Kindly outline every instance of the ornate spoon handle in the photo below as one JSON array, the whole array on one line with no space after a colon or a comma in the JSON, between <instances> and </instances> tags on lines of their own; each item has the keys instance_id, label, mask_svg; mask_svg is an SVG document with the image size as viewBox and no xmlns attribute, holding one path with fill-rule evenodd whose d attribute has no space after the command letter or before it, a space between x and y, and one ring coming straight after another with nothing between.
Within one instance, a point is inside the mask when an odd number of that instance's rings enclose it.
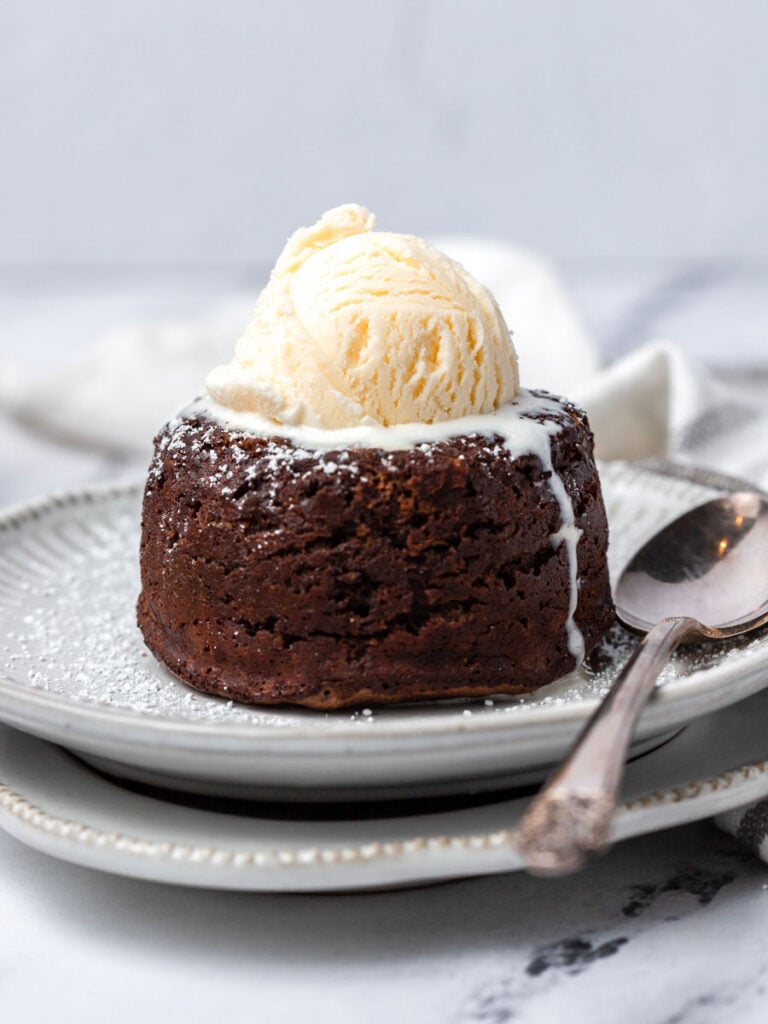
<instances>
[{"instance_id":1,"label":"ornate spoon handle","mask_svg":"<svg viewBox=\"0 0 768 1024\"><path fill-rule=\"evenodd\" d=\"M610 827L624 770L627 751L635 723L655 686L659 673L671 654L681 642L703 635L704 627L693 618L676 617L662 620L647 633L610 691L587 724L568 755L532 802L517 831L517 847L526 859L529 870L535 874L558 875L576 871L591 854L604 850L610 843Z\"/></svg>"}]
</instances>

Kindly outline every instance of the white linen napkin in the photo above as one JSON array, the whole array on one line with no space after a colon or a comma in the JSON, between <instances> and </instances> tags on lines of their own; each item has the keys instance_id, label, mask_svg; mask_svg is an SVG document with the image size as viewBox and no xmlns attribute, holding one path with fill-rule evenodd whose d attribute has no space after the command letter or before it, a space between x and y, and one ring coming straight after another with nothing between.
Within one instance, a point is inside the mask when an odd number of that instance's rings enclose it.
<instances>
[{"instance_id":1,"label":"white linen napkin","mask_svg":"<svg viewBox=\"0 0 768 1024\"><path fill-rule=\"evenodd\" d=\"M768 486L768 375L761 383L760 376L730 377L727 381L669 342L656 342L642 347L573 388L573 397L586 408L595 435L597 457L604 459L635 459L659 457L700 466L749 480L764 487Z\"/></svg>"}]
</instances>

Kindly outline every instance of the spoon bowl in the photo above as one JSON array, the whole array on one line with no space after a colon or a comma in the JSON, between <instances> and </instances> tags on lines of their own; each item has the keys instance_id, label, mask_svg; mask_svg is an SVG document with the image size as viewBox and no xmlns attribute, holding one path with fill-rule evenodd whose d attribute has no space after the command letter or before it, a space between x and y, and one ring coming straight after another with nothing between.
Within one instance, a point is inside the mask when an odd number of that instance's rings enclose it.
<instances>
[{"instance_id":1,"label":"spoon bowl","mask_svg":"<svg viewBox=\"0 0 768 1024\"><path fill-rule=\"evenodd\" d=\"M621 573L614 593L617 616L630 629L647 634L661 619L682 616L696 618L713 638L733 636L768 622L768 500L753 492L739 492L706 503L687 512L665 527L641 547Z\"/></svg>"},{"instance_id":2,"label":"spoon bowl","mask_svg":"<svg viewBox=\"0 0 768 1024\"><path fill-rule=\"evenodd\" d=\"M627 626L645 636L564 761L535 798L517 830L517 845L532 872L538 874L564 874L581 867L589 855L605 849L610 844L610 828L633 729L648 698L653 694L660 671L678 644L700 640L721 640L752 631L768 622L768 500L756 492L740 491L696 507L662 529L635 554L622 573L615 588L616 615Z\"/></svg>"}]
</instances>

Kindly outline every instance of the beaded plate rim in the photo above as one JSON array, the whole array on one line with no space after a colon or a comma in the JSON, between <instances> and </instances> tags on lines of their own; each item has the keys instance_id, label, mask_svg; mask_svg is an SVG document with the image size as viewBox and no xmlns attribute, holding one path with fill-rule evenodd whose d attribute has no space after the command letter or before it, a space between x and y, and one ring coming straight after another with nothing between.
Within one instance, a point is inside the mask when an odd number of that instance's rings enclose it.
<instances>
[{"instance_id":1,"label":"beaded plate rim","mask_svg":"<svg viewBox=\"0 0 768 1024\"><path fill-rule=\"evenodd\" d=\"M238 846L232 843L201 842L142 836L139 829L107 829L89 822L86 814L66 817L42 806L44 799L25 795L19 782L9 785L0 780L0 827L20 841L65 861L156 881L257 891L335 891L376 888L523 869L523 862L517 850L515 828L419 834L418 825L406 838L292 845ZM613 841L617 841L732 810L768 795L768 760L759 759L684 784L655 789L620 804L614 820ZM63 782L69 765L72 787L76 793L79 767L100 790L126 793L117 781L97 775L49 743L18 733L21 743L40 744L60 762ZM142 801L148 815L157 814L152 798L129 793L129 799ZM355 874L366 868L388 872L378 878ZM194 817L211 813L185 808L185 813ZM294 878L287 886L279 881L288 871ZM504 806L524 803L521 798Z\"/></svg>"},{"instance_id":2,"label":"beaded plate rim","mask_svg":"<svg viewBox=\"0 0 768 1024\"><path fill-rule=\"evenodd\" d=\"M0 810L13 816L47 833L97 847L111 846L139 856L208 860L216 866L229 862L240 864L252 861L255 867L270 862L286 866L313 863L320 859L326 862L369 860L375 855L390 857L419 850L441 849L447 846L473 849L506 846L516 850L516 829L503 829L490 832L449 834L351 845L346 847L330 846L287 848L250 852L238 861L239 852L232 849L180 844L170 840L151 840L99 828L45 811L16 791L0 782ZM768 760L758 760L715 776L659 791L622 803L617 808L617 817L663 805L685 803L726 789L735 793L741 785L750 784L768 773ZM190 851L197 851L198 858L192 857ZM186 851L174 856L173 850Z\"/></svg>"}]
</instances>

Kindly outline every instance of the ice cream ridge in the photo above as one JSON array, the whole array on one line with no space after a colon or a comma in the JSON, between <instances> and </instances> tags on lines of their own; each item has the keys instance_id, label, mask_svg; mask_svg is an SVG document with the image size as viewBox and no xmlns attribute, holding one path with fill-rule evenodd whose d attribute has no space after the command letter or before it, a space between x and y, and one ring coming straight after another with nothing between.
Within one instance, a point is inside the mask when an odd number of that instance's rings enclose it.
<instances>
[{"instance_id":1,"label":"ice cream ridge","mask_svg":"<svg viewBox=\"0 0 768 1024\"><path fill-rule=\"evenodd\" d=\"M350 204L330 210L313 227L299 229L290 237L257 304L254 319L236 345L235 360L208 375L207 390L218 403L239 412L254 412L281 424L299 424L330 429L369 424L431 423L492 410L516 395L518 384L517 360L507 326L492 295L461 266L424 241L413 236L374 231L375 216L361 206Z\"/></svg>"},{"instance_id":2,"label":"ice cream ridge","mask_svg":"<svg viewBox=\"0 0 768 1024\"><path fill-rule=\"evenodd\" d=\"M255 704L293 703L324 710L405 701L531 693L580 666L614 619L606 561L607 523L585 413L563 398L519 387L517 358L509 329L491 293L456 262L417 237L374 230L374 216L360 205L339 206L289 238L256 305L254 318L236 344L234 360L208 374L207 394L159 431L144 495L138 621L150 651L183 682L211 694Z\"/></svg>"}]
</instances>

